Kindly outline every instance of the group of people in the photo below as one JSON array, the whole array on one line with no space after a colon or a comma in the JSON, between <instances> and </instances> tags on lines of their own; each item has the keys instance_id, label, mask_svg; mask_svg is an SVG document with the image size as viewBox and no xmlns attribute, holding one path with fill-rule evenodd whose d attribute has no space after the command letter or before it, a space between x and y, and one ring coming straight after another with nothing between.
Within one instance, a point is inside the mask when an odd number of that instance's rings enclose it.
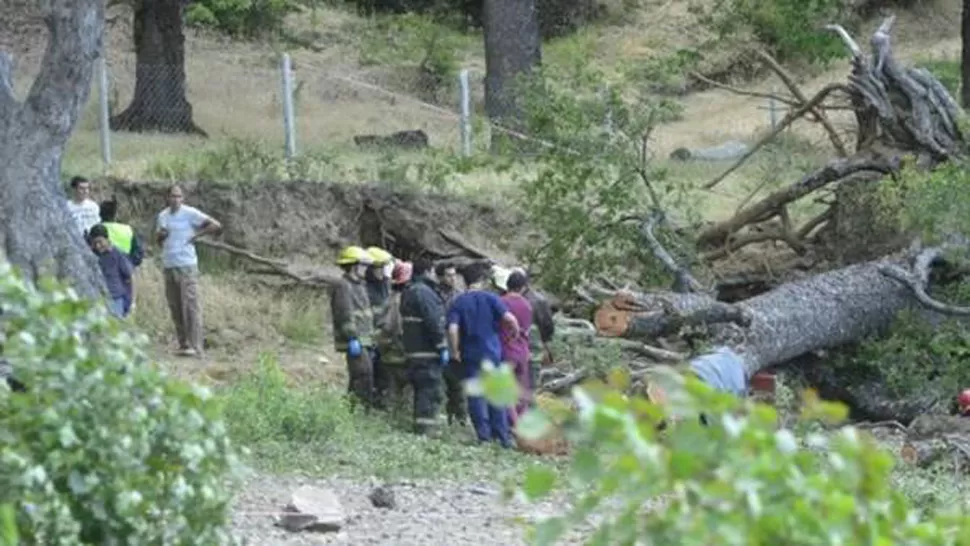
<instances>
[{"instance_id":1,"label":"group of people","mask_svg":"<svg viewBox=\"0 0 970 546\"><path fill-rule=\"evenodd\" d=\"M442 404L447 422L463 424L470 418L479 442L496 442L506 448L514 445L510 427L534 401L533 395L542 361L551 359L548 346L555 332L551 306L543 296L531 288L525 270L475 264L463 268L419 258L411 262L395 259L387 250L376 247L349 246L341 251L336 261L344 275L332 286L331 301L335 348L346 356L351 400L368 408L387 409L390 400L409 383L413 392L413 426L416 433L434 435L440 432ZM513 367L521 395L517 404L509 409L495 406L479 395L466 395L464 384L480 376L485 362Z\"/></svg>"},{"instance_id":2,"label":"group of people","mask_svg":"<svg viewBox=\"0 0 970 546\"><path fill-rule=\"evenodd\" d=\"M155 241L161 246L166 298L175 328L179 345L178 354L184 356L202 356L204 349L203 326L198 287L198 260L195 244L198 237L219 232L223 228L219 222L197 209L183 203L183 190L178 184L169 188L167 196L168 206L158 213L155 228ZM118 204L113 198L97 203L91 197L91 184L88 179L78 176L70 180L72 195L66 205L78 229L97 257L108 294L108 306L111 313L120 318L127 317L136 305L134 272L141 265L144 255L143 243L131 226L117 221Z\"/></svg>"}]
</instances>

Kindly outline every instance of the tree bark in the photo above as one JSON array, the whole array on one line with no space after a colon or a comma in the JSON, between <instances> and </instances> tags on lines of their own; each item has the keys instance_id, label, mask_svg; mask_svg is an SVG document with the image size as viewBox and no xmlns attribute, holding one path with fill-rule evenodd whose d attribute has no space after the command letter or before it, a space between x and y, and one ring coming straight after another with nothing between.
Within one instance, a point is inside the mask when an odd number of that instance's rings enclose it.
<instances>
[{"instance_id":1,"label":"tree bark","mask_svg":"<svg viewBox=\"0 0 970 546\"><path fill-rule=\"evenodd\" d=\"M135 3L133 30L136 53L136 81L134 94L131 102L125 110L110 120L111 129L117 131L176 133L187 133L206 136L205 132L194 123L192 106L186 97L185 40L183 29L183 0L142 0Z\"/></svg>"},{"instance_id":2,"label":"tree bark","mask_svg":"<svg viewBox=\"0 0 970 546\"><path fill-rule=\"evenodd\" d=\"M970 107L970 0L963 0L963 10L960 19L960 39L961 43L960 56L960 103L965 108Z\"/></svg>"},{"instance_id":3,"label":"tree bark","mask_svg":"<svg viewBox=\"0 0 970 546\"><path fill-rule=\"evenodd\" d=\"M523 129L523 115L519 87L541 61L541 42L534 0L484 0L484 34L486 65L485 98L487 113L493 124L521 133ZM492 128L492 148L509 138L500 129Z\"/></svg>"},{"instance_id":4,"label":"tree bark","mask_svg":"<svg viewBox=\"0 0 970 546\"><path fill-rule=\"evenodd\" d=\"M53 0L43 3L50 39L38 74L23 102L18 101L12 90L10 57L0 52L0 206L5 258L32 281L49 274L71 283L81 296L96 297L104 293L103 279L94 256L85 243L67 209L67 199L60 179L62 153L83 106L87 102L94 62L101 52L104 17L104 0Z\"/></svg>"}]
</instances>

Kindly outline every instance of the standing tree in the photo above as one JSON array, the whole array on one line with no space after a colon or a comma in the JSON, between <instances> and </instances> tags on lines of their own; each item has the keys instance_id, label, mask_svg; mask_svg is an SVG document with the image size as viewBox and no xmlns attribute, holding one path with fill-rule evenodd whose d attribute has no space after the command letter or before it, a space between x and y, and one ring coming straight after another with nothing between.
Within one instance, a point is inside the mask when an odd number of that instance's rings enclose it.
<instances>
[{"instance_id":1,"label":"standing tree","mask_svg":"<svg viewBox=\"0 0 970 546\"><path fill-rule=\"evenodd\" d=\"M961 55L961 103L964 108L970 107L970 0L963 0L962 6L961 33L962 48Z\"/></svg>"},{"instance_id":2,"label":"standing tree","mask_svg":"<svg viewBox=\"0 0 970 546\"><path fill-rule=\"evenodd\" d=\"M65 145L88 98L93 65L101 50L104 24L104 0L49 0L40 4L49 33L49 42L38 74L25 99L21 103L13 92L11 58L0 51L0 224L3 230L5 258L32 280L48 274L69 281L82 296L97 297L103 292L103 280L93 255L88 249L67 210L65 193L60 181L61 161Z\"/></svg>"},{"instance_id":3,"label":"standing tree","mask_svg":"<svg viewBox=\"0 0 970 546\"><path fill-rule=\"evenodd\" d=\"M541 61L541 44L535 0L484 0L484 35L486 66L486 82L485 91L486 111L492 123L520 132L524 126L522 109L516 88L522 79L529 76ZM493 148L500 139L500 132L492 130Z\"/></svg>"},{"instance_id":4,"label":"standing tree","mask_svg":"<svg viewBox=\"0 0 970 546\"><path fill-rule=\"evenodd\" d=\"M136 84L132 101L125 110L110 120L111 129L138 132L189 133L205 136L205 132L194 123L192 106L186 97L185 38L183 29L185 0L133 0L133 31L136 53Z\"/></svg>"}]
</instances>

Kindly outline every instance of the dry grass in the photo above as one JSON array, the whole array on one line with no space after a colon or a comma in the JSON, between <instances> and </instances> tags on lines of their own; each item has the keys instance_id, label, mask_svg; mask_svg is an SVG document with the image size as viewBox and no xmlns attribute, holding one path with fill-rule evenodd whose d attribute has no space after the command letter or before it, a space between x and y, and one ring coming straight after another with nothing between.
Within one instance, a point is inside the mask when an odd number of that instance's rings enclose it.
<instances>
[{"instance_id":1,"label":"dry grass","mask_svg":"<svg viewBox=\"0 0 970 546\"><path fill-rule=\"evenodd\" d=\"M234 378L255 365L259 352L272 352L280 355L281 366L292 377L339 381L343 376L342 361L333 351L330 331L329 304L324 294L318 290L283 291L256 285L241 274L205 274L201 276L200 286L207 342L212 346L202 363L194 359L174 358L174 331L165 298L162 272L156 263L146 262L138 271L136 280L137 304L132 316L134 323L151 338L157 349L158 358L179 374L210 381L223 382Z\"/></svg>"}]
</instances>

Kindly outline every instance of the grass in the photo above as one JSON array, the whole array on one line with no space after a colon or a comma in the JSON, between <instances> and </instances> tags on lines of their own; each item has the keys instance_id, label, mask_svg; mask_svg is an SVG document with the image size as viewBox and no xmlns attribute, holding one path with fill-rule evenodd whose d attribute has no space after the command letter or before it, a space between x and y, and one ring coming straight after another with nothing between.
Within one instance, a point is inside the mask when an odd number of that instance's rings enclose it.
<instances>
[{"instance_id":1,"label":"grass","mask_svg":"<svg viewBox=\"0 0 970 546\"><path fill-rule=\"evenodd\" d=\"M271 355L264 354L256 367L221 392L230 431L236 442L247 447L254 465L268 471L283 472L296 470L311 475L375 476L386 479L433 479L494 480L522 474L530 465L552 463L521 454L489 446L470 447L464 443L472 439L470 429L448 428L443 439L427 439L408 432L410 412L408 408L399 408L391 415L380 413L368 415L350 410L341 386L313 383L297 387Z\"/></svg>"}]
</instances>

